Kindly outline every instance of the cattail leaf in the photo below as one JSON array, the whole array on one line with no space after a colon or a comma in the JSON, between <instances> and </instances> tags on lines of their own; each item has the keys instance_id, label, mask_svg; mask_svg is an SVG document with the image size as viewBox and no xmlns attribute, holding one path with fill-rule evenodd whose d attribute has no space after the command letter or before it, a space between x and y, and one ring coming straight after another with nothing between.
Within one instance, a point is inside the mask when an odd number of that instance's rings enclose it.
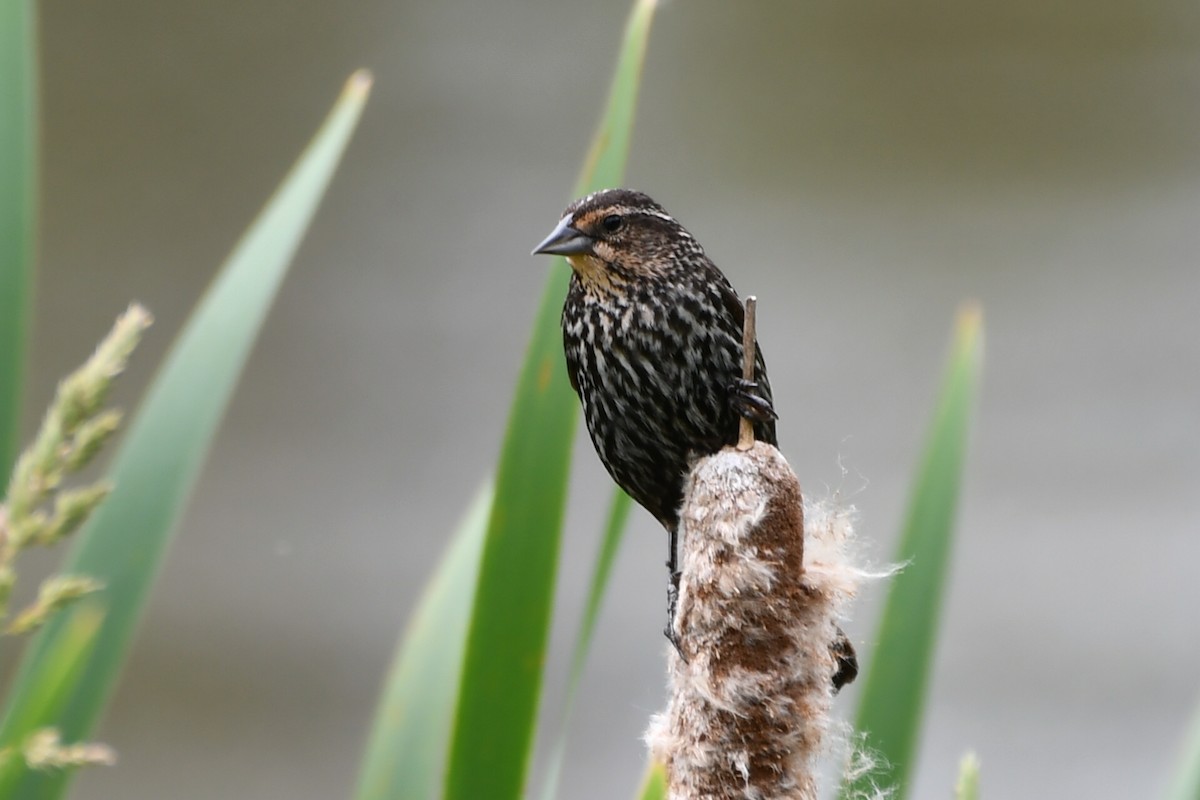
<instances>
[{"instance_id":1,"label":"cattail leaf","mask_svg":"<svg viewBox=\"0 0 1200 800\"><path fill-rule=\"evenodd\" d=\"M532 747L550 619L571 452L577 418L577 401L566 379L558 320L570 273L563 260L554 258L518 383L496 475L496 493L485 541L452 736L445 791L447 800L514 800L522 796ZM654 0L636 0L629 20L610 98L575 194L621 183L628 150L644 54L655 5Z\"/></svg>"},{"instance_id":2,"label":"cattail leaf","mask_svg":"<svg viewBox=\"0 0 1200 800\"><path fill-rule=\"evenodd\" d=\"M18 448L21 396L33 282L38 156L36 80L36 4L31 0L7 0L0 4L0 122L0 493L7 482Z\"/></svg>"},{"instance_id":3,"label":"cattail leaf","mask_svg":"<svg viewBox=\"0 0 1200 800\"><path fill-rule=\"evenodd\" d=\"M648 768L641 787L636 796L640 800L666 800L667 784L667 778L664 765L658 762L652 762Z\"/></svg>"},{"instance_id":4,"label":"cattail leaf","mask_svg":"<svg viewBox=\"0 0 1200 800\"><path fill-rule=\"evenodd\" d=\"M1195 712L1186 739L1183 744L1183 750L1174 779L1166 796L1170 800L1200 800L1200 705Z\"/></svg>"},{"instance_id":5,"label":"cattail leaf","mask_svg":"<svg viewBox=\"0 0 1200 800\"><path fill-rule=\"evenodd\" d=\"M960 760L960 769L955 788L955 800L979 800L980 761L973 753L968 753Z\"/></svg>"},{"instance_id":6,"label":"cattail leaf","mask_svg":"<svg viewBox=\"0 0 1200 800\"><path fill-rule=\"evenodd\" d=\"M359 779L356 800L385 800L389 798L431 798L436 796L443 774L446 749L465 644L465 635L472 608L482 544L492 503L492 488L489 483L480 491L452 539L443 561L427 584L397 651L376 716Z\"/></svg>"},{"instance_id":7,"label":"cattail leaf","mask_svg":"<svg viewBox=\"0 0 1200 800\"><path fill-rule=\"evenodd\" d=\"M78 608L61 627L59 635L48 645L42 665L44 669L29 677L21 687L28 701L21 705L19 712L6 718L3 737L0 741L0 746L9 747L19 745L38 729L45 727L47 718L54 719L64 710L76 686L83 677L85 668L93 651L104 616L96 604L87 603ZM9 758L0 769L0 797L8 798L27 795L18 795L15 791L28 770L20 758Z\"/></svg>"},{"instance_id":8,"label":"cattail leaf","mask_svg":"<svg viewBox=\"0 0 1200 800\"><path fill-rule=\"evenodd\" d=\"M866 746L880 755L881 768L843 787L842 798L855 792L869 792L872 784L895 789L894 799L904 800L915 761L941 606L949 567L960 484L982 357L982 315L978 307L970 306L959 313L951 351L895 560L907 566L892 580L874 650L866 655L864 685L856 722L857 730L866 735Z\"/></svg>"},{"instance_id":9,"label":"cattail leaf","mask_svg":"<svg viewBox=\"0 0 1200 800\"><path fill-rule=\"evenodd\" d=\"M353 77L315 138L227 260L180 335L148 391L115 458L110 475L116 488L82 531L64 569L101 580L107 587L92 598L106 613L86 668L72 687L62 714L55 714L31 692L79 613L78 608L59 615L36 637L21 664L0 732L0 741L11 740L17 720L36 719L36 727L56 726L67 743L87 737L110 695L151 584L263 320L360 115L369 90L370 77L361 72ZM30 800L62 796L68 776L26 773L17 791Z\"/></svg>"},{"instance_id":10,"label":"cattail leaf","mask_svg":"<svg viewBox=\"0 0 1200 800\"><path fill-rule=\"evenodd\" d=\"M621 542L633 501L627 494L618 488L613 495L603 536L594 566L586 604L576 637L560 723L549 760L542 792L543 800L552 800L556 797L565 755L568 728L589 651L593 633L615 558Z\"/></svg>"}]
</instances>

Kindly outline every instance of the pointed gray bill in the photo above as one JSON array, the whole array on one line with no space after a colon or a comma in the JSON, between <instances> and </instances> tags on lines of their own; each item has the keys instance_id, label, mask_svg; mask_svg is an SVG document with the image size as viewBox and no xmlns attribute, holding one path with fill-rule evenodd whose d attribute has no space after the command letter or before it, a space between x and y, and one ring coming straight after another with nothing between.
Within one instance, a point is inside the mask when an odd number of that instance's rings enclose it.
<instances>
[{"instance_id":1,"label":"pointed gray bill","mask_svg":"<svg viewBox=\"0 0 1200 800\"><path fill-rule=\"evenodd\" d=\"M563 218L543 241L535 247L532 254L574 255L581 254L592 254L594 241L590 237L570 225L571 220L569 216Z\"/></svg>"}]
</instances>

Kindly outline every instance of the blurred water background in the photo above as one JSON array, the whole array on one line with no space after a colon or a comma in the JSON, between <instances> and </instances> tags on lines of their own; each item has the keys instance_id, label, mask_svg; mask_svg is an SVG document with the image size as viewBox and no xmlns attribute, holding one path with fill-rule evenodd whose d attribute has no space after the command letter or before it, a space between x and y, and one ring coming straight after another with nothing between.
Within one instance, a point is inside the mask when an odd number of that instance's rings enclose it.
<instances>
[{"instance_id":1,"label":"blurred water background","mask_svg":"<svg viewBox=\"0 0 1200 800\"><path fill-rule=\"evenodd\" d=\"M694 232L742 292L760 295L760 331L782 417L780 442L812 496L838 491L859 508L865 555L880 563L891 553L956 305L967 297L982 301L988 334L985 379L914 797L948 797L958 757L969 747L982 756L986 797L1151 798L1163 788L1200 687L1200 136L1200 5L1181 1L1018 0L1002 4L883 0L737 3L669 2L655 22L627 183L657 197ZM216 267L308 138L350 70L367 65L378 80L359 134L271 316L164 572L121 686L99 735L121 752L121 765L80 776L75 798L337 798L350 793L374 703L396 639L460 512L492 464L548 260L527 254L559 217L603 100L627 4L409 2L291 3L278 0L42 4L44 151L43 229L27 431L53 390L131 298L145 302L159 320L118 395L130 404ZM563 796L585 800L629 796L643 769L642 729L663 700L663 535L639 510L621 554L573 729ZM556 721L567 655L610 488L588 444L580 440L543 718ZM849 628L867 659L881 589L866 596Z\"/></svg>"}]
</instances>

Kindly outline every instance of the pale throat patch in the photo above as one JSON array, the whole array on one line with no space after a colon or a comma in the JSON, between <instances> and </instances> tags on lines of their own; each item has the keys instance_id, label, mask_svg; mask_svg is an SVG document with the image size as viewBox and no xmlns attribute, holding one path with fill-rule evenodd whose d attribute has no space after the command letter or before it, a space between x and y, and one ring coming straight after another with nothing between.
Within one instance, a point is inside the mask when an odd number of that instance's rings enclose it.
<instances>
[{"instance_id":1,"label":"pale throat patch","mask_svg":"<svg viewBox=\"0 0 1200 800\"><path fill-rule=\"evenodd\" d=\"M612 273L601 259L589 254L576 254L565 257L573 270L580 278L586 289L608 293L613 293L619 285L627 283Z\"/></svg>"}]
</instances>

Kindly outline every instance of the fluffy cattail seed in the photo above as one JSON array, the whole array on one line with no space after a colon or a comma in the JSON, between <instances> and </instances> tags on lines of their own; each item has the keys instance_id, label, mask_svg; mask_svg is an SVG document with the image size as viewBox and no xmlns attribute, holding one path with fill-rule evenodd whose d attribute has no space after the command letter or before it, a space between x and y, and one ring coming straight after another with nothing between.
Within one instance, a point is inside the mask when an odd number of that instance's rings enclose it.
<instances>
[{"instance_id":1,"label":"fluffy cattail seed","mask_svg":"<svg viewBox=\"0 0 1200 800\"><path fill-rule=\"evenodd\" d=\"M681 513L681 584L677 613L673 622L682 653L669 653L669 708L653 717L646 737L653 756L667 766L670 800L809 800L816 797L815 765L829 721L841 609L854 594L861 573L849 564L843 551L851 532L847 513L810 506L807 525L798 480L777 448L760 441L746 452L731 447L698 461L688 477Z\"/></svg>"}]
</instances>

